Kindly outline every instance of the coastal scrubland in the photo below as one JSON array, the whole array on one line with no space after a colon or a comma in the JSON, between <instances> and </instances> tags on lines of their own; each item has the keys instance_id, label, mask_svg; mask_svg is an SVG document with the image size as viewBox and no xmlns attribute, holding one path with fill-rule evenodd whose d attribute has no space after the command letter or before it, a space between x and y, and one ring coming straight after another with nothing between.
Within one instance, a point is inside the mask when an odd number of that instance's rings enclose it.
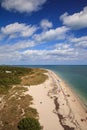
<instances>
[{"instance_id":1,"label":"coastal scrubland","mask_svg":"<svg viewBox=\"0 0 87 130\"><path fill-rule=\"evenodd\" d=\"M15 67L9 66L11 67L5 66L1 66L0 69L1 80L0 85L0 130L87 130L87 109L84 105L80 100L78 96L71 88L68 84L52 71L50 70L46 70L35 68L27 68Z\"/></svg>"},{"instance_id":2,"label":"coastal scrubland","mask_svg":"<svg viewBox=\"0 0 87 130\"><path fill-rule=\"evenodd\" d=\"M47 77L47 76L43 74L43 73L47 72L45 70L36 68L33 69L31 68L15 67L9 66L0 66L0 94L7 92L12 86L13 85L21 84L24 85L34 85L39 84L43 82L44 82Z\"/></svg>"},{"instance_id":3,"label":"coastal scrubland","mask_svg":"<svg viewBox=\"0 0 87 130\"><path fill-rule=\"evenodd\" d=\"M47 78L48 78L46 74L45 76L46 70L34 68L30 68L16 67L10 66L0 66L0 130L12 130L10 129L16 130L21 129L19 128L24 127L24 124L21 124L23 125L19 127L20 124L19 124L24 118L25 120L25 121L30 118L31 119L35 121L36 120L38 126L39 126L38 118L39 118L38 113L36 109L31 107L31 104L33 104L33 99L31 95L25 95L24 92L25 92L29 89L24 86L28 85L26 86L30 87L30 85L35 85L43 83ZM41 128L42 127L37 127L39 128L36 130L40 130Z\"/></svg>"}]
</instances>

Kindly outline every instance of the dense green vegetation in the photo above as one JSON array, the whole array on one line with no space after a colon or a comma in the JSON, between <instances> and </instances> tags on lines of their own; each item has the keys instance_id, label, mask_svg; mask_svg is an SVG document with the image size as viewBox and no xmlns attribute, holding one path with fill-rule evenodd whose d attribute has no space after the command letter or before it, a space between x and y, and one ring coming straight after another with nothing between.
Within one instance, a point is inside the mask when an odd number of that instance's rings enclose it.
<instances>
[{"instance_id":1,"label":"dense green vegetation","mask_svg":"<svg viewBox=\"0 0 87 130\"><path fill-rule=\"evenodd\" d=\"M41 127L37 119L33 118L23 118L18 124L18 129L21 130L41 130Z\"/></svg>"},{"instance_id":2,"label":"dense green vegetation","mask_svg":"<svg viewBox=\"0 0 87 130\"><path fill-rule=\"evenodd\" d=\"M29 94L25 93L28 91L28 88L24 86L28 85L30 89L30 85L36 85L44 82L48 77L48 76L44 74L44 73L48 72L46 70L35 68L25 68L21 67L5 66L0 66L0 95L2 100L0 101L1 105L0 114L0 122L1 120L2 124L0 124L0 129L3 130L18 130L16 129L23 130L41 130L40 124L39 124L38 120L36 120L38 117L38 113L36 109L31 107L32 102L33 98ZM14 86L14 87L11 86L15 85ZM3 95L4 93L4 97ZM4 115L6 116L3 116ZM30 118L27 118L28 117Z\"/></svg>"},{"instance_id":3,"label":"dense green vegetation","mask_svg":"<svg viewBox=\"0 0 87 130\"><path fill-rule=\"evenodd\" d=\"M18 67L4 66L0 66L0 93L6 92L9 88L10 86L11 88L11 85L19 84L21 81L20 77L26 74L31 73L32 69L30 68L24 68Z\"/></svg>"},{"instance_id":4,"label":"dense green vegetation","mask_svg":"<svg viewBox=\"0 0 87 130\"><path fill-rule=\"evenodd\" d=\"M25 85L35 85L39 84L43 82L47 79L47 76L43 74L45 73L43 72L47 72L45 70L39 69L25 68L21 67L5 66L0 66L0 94L5 93L6 93L9 88L11 88L12 85L20 84Z\"/></svg>"}]
</instances>

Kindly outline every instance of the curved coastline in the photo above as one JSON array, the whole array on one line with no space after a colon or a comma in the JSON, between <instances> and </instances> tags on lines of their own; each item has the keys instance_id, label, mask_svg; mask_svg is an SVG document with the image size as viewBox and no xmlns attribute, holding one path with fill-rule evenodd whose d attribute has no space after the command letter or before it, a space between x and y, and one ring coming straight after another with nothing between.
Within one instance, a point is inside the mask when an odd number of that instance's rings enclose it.
<instances>
[{"instance_id":1,"label":"curved coastline","mask_svg":"<svg viewBox=\"0 0 87 130\"><path fill-rule=\"evenodd\" d=\"M69 91L73 91L72 92L80 103L86 111L87 109L87 103L86 105L84 98L83 100L81 95L80 97L79 91L78 93L77 89L75 89L71 86L74 86L72 85L59 75L57 75L59 74L55 72L55 71L53 71L59 78L60 79L65 83L63 84L67 84L65 85L71 90Z\"/></svg>"},{"instance_id":2,"label":"curved coastline","mask_svg":"<svg viewBox=\"0 0 87 130\"><path fill-rule=\"evenodd\" d=\"M33 97L34 101L33 108L34 106L37 110L39 114L39 118L40 122L43 127L43 130L54 130L52 129L59 130L57 129L64 130L86 130L87 128L87 113L86 109L83 109L83 106L77 98L78 98L71 88L57 75L52 71L47 69L45 69L49 71L48 72L47 74L49 78L42 84L34 86L30 86L29 90L27 93L28 95L28 93Z\"/></svg>"}]
</instances>

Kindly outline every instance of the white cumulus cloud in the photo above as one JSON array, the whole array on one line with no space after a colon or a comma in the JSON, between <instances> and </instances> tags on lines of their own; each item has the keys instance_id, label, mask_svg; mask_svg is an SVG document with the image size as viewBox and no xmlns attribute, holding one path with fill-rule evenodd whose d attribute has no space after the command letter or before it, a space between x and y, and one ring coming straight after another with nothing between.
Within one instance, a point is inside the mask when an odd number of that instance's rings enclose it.
<instances>
[{"instance_id":1,"label":"white cumulus cloud","mask_svg":"<svg viewBox=\"0 0 87 130\"><path fill-rule=\"evenodd\" d=\"M22 53L25 58L27 57L28 59L29 57L34 58L32 59L38 61L38 59L42 61L43 59L45 62L49 61L47 62L51 62L52 58L54 62L58 62L60 60L71 60L72 58L72 60L76 58L77 56L78 58L78 52L73 49L71 50L70 48L66 49L61 47L61 49L55 49L57 48L50 50L27 50Z\"/></svg>"},{"instance_id":2,"label":"white cumulus cloud","mask_svg":"<svg viewBox=\"0 0 87 130\"><path fill-rule=\"evenodd\" d=\"M60 16L60 18L63 22L64 25L68 26L73 29L79 29L86 28L87 26L87 6L83 8L83 10L77 13L72 14L74 15L69 15L67 12Z\"/></svg>"},{"instance_id":3,"label":"white cumulus cloud","mask_svg":"<svg viewBox=\"0 0 87 130\"><path fill-rule=\"evenodd\" d=\"M22 37L30 37L37 29L37 27L35 26L27 25L23 23L21 23L15 22L17 23L10 24L6 26L1 28L1 33L6 36L7 36L8 34L9 38Z\"/></svg>"},{"instance_id":4,"label":"white cumulus cloud","mask_svg":"<svg viewBox=\"0 0 87 130\"><path fill-rule=\"evenodd\" d=\"M41 42L45 42L58 39L64 39L66 34L67 31L68 33L69 28L65 27L64 25L63 27L59 27L55 29L51 29L41 33L42 34L38 34L34 35L34 39L37 41Z\"/></svg>"},{"instance_id":5,"label":"white cumulus cloud","mask_svg":"<svg viewBox=\"0 0 87 130\"><path fill-rule=\"evenodd\" d=\"M83 36L81 37L75 38L77 37L70 38L70 42L74 43L75 45L75 47L86 48L87 48L87 36Z\"/></svg>"},{"instance_id":6,"label":"white cumulus cloud","mask_svg":"<svg viewBox=\"0 0 87 130\"><path fill-rule=\"evenodd\" d=\"M48 21L50 20L44 19L40 22L40 26L44 29L47 30L45 29L52 28L53 25L52 22Z\"/></svg>"},{"instance_id":7,"label":"white cumulus cloud","mask_svg":"<svg viewBox=\"0 0 87 130\"><path fill-rule=\"evenodd\" d=\"M48 0L2 0L1 2L1 6L5 8L6 10L10 10L17 11L23 13L24 12L31 13L35 11L39 11L37 10L41 9L42 5Z\"/></svg>"}]
</instances>

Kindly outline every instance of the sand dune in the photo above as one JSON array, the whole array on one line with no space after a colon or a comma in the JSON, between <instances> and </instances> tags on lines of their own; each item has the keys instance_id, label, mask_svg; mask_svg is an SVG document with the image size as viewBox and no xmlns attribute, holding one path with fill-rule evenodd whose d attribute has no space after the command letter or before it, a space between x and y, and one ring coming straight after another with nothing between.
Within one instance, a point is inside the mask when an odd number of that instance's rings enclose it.
<instances>
[{"instance_id":1,"label":"sand dune","mask_svg":"<svg viewBox=\"0 0 87 130\"><path fill-rule=\"evenodd\" d=\"M34 103L32 106L37 109L37 110L39 114L39 118L40 122L43 127L43 130L87 130L87 112L83 107L83 106L80 102L78 98L75 94L65 82L61 79L53 72L49 70L48 71L48 75L49 79L47 80L42 84L34 86L30 86L29 91L28 91L24 94L29 94L33 96L34 101L32 102Z\"/></svg>"}]
</instances>

